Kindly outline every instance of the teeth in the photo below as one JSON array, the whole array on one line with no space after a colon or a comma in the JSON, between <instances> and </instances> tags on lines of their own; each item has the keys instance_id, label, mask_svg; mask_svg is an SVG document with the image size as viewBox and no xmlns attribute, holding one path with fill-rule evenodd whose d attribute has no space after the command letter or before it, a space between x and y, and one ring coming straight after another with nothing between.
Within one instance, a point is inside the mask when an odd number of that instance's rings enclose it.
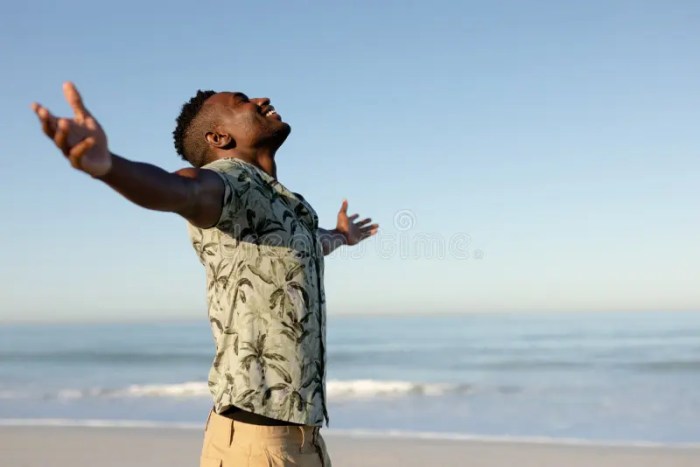
<instances>
[{"instance_id":1,"label":"teeth","mask_svg":"<svg viewBox=\"0 0 700 467\"><path fill-rule=\"evenodd\" d=\"M278 113L274 110L271 110L269 111L264 115L266 116L270 116Z\"/></svg>"}]
</instances>

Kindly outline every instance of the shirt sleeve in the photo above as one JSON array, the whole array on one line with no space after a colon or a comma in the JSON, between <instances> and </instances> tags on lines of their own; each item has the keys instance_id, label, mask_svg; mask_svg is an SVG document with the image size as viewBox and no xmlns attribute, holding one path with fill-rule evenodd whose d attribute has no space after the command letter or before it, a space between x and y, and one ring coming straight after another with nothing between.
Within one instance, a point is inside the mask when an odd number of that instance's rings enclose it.
<instances>
[{"instance_id":1,"label":"shirt sleeve","mask_svg":"<svg viewBox=\"0 0 700 467\"><path fill-rule=\"evenodd\" d=\"M224 194L222 200L222 208L220 217L214 226L210 227L226 231L230 229L234 221L235 213L235 204L234 195L236 191L233 183L237 180L237 176L231 173L231 168L227 165L225 160L219 160L202 167L202 169L211 171L217 174L223 182L224 186Z\"/></svg>"}]
</instances>

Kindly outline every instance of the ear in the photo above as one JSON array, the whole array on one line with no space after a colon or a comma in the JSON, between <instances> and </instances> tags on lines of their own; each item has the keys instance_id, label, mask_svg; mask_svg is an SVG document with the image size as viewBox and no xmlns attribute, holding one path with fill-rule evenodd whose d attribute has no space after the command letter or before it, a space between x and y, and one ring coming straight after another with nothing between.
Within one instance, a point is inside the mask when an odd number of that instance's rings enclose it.
<instances>
[{"instance_id":1,"label":"ear","mask_svg":"<svg viewBox=\"0 0 700 467\"><path fill-rule=\"evenodd\" d=\"M227 133L222 133L218 130L208 132L204 135L208 143L208 144L218 149L224 149L235 146L235 143L232 137Z\"/></svg>"}]
</instances>

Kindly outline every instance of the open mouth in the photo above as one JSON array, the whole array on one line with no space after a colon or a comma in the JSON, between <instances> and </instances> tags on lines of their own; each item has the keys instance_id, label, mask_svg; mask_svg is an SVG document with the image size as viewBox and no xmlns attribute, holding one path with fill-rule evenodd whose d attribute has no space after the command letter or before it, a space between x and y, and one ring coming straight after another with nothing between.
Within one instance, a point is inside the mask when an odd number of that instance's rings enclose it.
<instances>
[{"instance_id":1,"label":"open mouth","mask_svg":"<svg viewBox=\"0 0 700 467\"><path fill-rule=\"evenodd\" d=\"M266 117L272 117L277 116L277 118L279 118L279 114L276 111L273 106L269 106L263 111L263 115Z\"/></svg>"}]
</instances>

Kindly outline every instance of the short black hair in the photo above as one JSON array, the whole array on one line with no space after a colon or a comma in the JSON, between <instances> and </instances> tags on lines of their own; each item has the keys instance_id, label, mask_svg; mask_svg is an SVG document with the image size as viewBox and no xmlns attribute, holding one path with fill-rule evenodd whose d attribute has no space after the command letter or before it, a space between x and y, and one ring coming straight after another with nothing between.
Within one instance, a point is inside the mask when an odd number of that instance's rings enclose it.
<instances>
[{"instance_id":1,"label":"short black hair","mask_svg":"<svg viewBox=\"0 0 700 467\"><path fill-rule=\"evenodd\" d=\"M205 101L217 92L210 90L203 91L199 89L195 96L183 105L180 113L176 120L176 127L173 133L174 144L177 152L183 159L189 162L196 167L203 165L206 159L206 154L208 150L208 146L202 137L195 137L209 130L208 126L210 123L207 119L197 118L201 114L201 110Z\"/></svg>"}]
</instances>

